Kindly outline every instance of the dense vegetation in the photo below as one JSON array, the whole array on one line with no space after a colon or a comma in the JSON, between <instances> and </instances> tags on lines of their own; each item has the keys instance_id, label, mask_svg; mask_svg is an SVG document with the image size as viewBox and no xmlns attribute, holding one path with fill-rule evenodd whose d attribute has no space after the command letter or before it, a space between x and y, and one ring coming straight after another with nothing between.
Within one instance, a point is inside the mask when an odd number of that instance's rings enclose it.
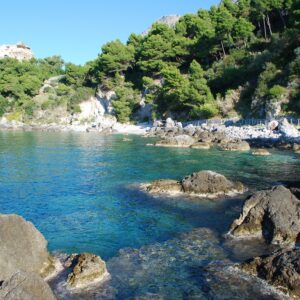
<instances>
[{"instance_id":1,"label":"dense vegetation","mask_svg":"<svg viewBox=\"0 0 300 300\"><path fill-rule=\"evenodd\" d=\"M224 116L263 116L272 105L279 103L284 113L295 114L300 113L299 88L300 58L300 0L222 0L219 6L214 6L209 10L200 10L195 14L188 14L182 17L173 29L163 24L154 24L146 36L132 34L125 45L119 40L112 41L104 45L97 59L82 66L67 64L63 67L63 62L57 57L20 63L10 59L0 60L0 112L23 110L30 115L33 108L32 97L36 95L43 80L53 75L66 74L56 89L54 100L67 103L68 109L77 112L78 103L91 94L99 87L103 90L113 90L117 93L113 104L118 119L122 122L126 122L134 118L142 96L153 108L153 118L172 115L179 119L209 118L217 115Z\"/></svg>"}]
</instances>

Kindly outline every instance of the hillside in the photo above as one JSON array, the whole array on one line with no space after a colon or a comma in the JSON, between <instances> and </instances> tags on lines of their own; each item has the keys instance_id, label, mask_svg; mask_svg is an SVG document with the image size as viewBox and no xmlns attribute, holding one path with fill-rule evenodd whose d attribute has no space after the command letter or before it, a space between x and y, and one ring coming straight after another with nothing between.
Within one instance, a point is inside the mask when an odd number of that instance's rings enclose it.
<instances>
[{"instance_id":1,"label":"hillside","mask_svg":"<svg viewBox=\"0 0 300 300\"><path fill-rule=\"evenodd\" d=\"M300 115L299 91L300 55L300 34L299 30L300 0L279 1L263 0L224 0L217 6L213 6L208 10L200 9L197 13L184 15L170 25L157 21L145 35L130 34L126 45L117 39L102 46L102 51L96 59L81 66L66 64L58 56L41 60L19 61L9 58L0 59L0 114L12 119L17 118L27 122L36 119L36 112L56 110L63 106L68 114L80 113L80 103L99 93L113 93L114 97L110 101L117 119L121 122L162 118L170 116L179 120L186 120L217 117L251 117L270 118L286 115ZM37 97L44 82L50 77L64 75L56 87L45 92L43 97Z\"/></svg>"}]
</instances>

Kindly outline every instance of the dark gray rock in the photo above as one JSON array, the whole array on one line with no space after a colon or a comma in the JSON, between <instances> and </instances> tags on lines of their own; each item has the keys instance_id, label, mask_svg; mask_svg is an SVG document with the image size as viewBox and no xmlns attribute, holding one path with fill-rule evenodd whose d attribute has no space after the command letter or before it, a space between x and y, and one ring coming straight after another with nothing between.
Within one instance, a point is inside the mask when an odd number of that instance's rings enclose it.
<instances>
[{"instance_id":1,"label":"dark gray rock","mask_svg":"<svg viewBox=\"0 0 300 300\"><path fill-rule=\"evenodd\" d=\"M293 195L291 191L283 186L277 186L269 190L257 192L246 201L241 214L239 218L234 221L230 230L230 234L235 237L255 237L264 238L268 243L284 245L294 244L296 241L300 232L300 201Z\"/></svg>"},{"instance_id":2,"label":"dark gray rock","mask_svg":"<svg viewBox=\"0 0 300 300\"><path fill-rule=\"evenodd\" d=\"M290 249L280 250L275 252L270 255L260 256L247 261L241 265L241 269L268 281L268 282L285 292L293 296L300 297L300 248Z\"/></svg>"},{"instance_id":3,"label":"dark gray rock","mask_svg":"<svg viewBox=\"0 0 300 300\"><path fill-rule=\"evenodd\" d=\"M28 222L21 217L16 215L0 215L0 281L4 281L8 279L19 270L26 272L32 272L43 276L48 274L52 269L53 271L52 261L47 249L47 242L43 236L35 227L31 222Z\"/></svg>"},{"instance_id":4,"label":"dark gray rock","mask_svg":"<svg viewBox=\"0 0 300 300\"><path fill-rule=\"evenodd\" d=\"M232 193L243 192L245 187L239 182L235 183L229 180L224 176L215 172L209 171L202 171L200 172L194 173L186 177L182 181L182 185L184 192L188 193L210 195L219 195Z\"/></svg>"},{"instance_id":5,"label":"dark gray rock","mask_svg":"<svg viewBox=\"0 0 300 300\"><path fill-rule=\"evenodd\" d=\"M47 283L38 275L34 273L30 273L19 271L10 278L3 283L0 288L0 299L5 300L54 300L56 299Z\"/></svg>"}]
</instances>

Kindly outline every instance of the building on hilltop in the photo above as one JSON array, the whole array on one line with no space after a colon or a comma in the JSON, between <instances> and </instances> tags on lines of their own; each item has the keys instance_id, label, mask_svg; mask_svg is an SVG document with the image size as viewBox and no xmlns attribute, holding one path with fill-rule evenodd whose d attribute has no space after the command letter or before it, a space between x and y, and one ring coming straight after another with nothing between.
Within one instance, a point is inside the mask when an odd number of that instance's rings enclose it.
<instances>
[{"instance_id":1,"label":"building on hilltop","mask_svg":"<svg viewBox=\"0 0 300 300\"><path fill-rule=\"evenodd\" d=\"M13 45L0 45L0 59L7 57L16 59L20 61L27 60L34 58L34 55L30 47L21 42Z\"/></svg>"}]
</instances>

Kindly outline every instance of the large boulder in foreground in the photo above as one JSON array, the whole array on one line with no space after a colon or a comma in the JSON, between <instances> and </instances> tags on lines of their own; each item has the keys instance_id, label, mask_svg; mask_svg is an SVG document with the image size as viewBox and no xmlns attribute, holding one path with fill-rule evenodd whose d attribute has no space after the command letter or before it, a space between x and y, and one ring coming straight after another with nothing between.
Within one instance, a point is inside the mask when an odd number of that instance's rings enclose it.
<instances>
[{"instance_id":1,"label":"large boulder in foreground","mask_svg":"<svg viewBox=\"0 0 300 300\"><path fill-rule=\"evenodd\" d=\"M71 273L68 276L68 282L72 287L76 288L81 287L97 282L102 281L109 276L109 274L106 268L106 264L100 257L93 254L87 253L82 253L84 254L72 255L70 262L72 268L73 268Z\"/></svg>"},{"instance_id":2,"label":"large boulder in foreground","mask_svg":"<svg viewBox=\"0 0 300 300\"><path fill-rule=\"evenodd\" d=\"M292 296L300 297L300 249L298 248L290 249L280 250L272 254L254 258L247 261L241 265L241 269L252 274L257 276L267 281L278 288Z\"/></svg>"},{"instance_id":3,"label":"large boulder in foreground","mask_svg":"<svg viewBox=\"0 0 300 300\"><path fill-rule=\"evenodd\" d=\"M277 186L269 190L257 192L246 201L241 214L239 218L234 221L229 232L231 236L243 238L256 237L265 239L268 243L284 245L294 244L296 241L300 232L300 201L293 195L291 191L283 186Z\"/></svg>"},{"instance_id":4,"label":"large boulder in foreground","mask_svg":"<svg viewBox=\"0 0 300 300\"><path fill-rule=\"evenodd\" d=\"M244 188L242 184L238 182L233 182L229 180L224 176L215 172L209 171L200 171L202 172L197 172L185 177L182 181L182 185L184 192L188 193L204 195L219 195L226 194L243 192Z\"/></svg>"},{"instance_id":5,"label":"large boulder in foreground","mask_svg":"<svg viewBox=\"0 0 300 300\"><path fill-rule=\"evenodd\" d=\"M47 242L43 236L35 227L31 222L28 222L21 217L16 215L0 215L0 281L4 281L9 279L18 271L30 272L46 276L48 272L52 269L52 262L47 249Z\"/></svg>"},{"instance_id":6,"label":"large boulder in foreground","mask_svg":"<svg viewBox=\"0 0 300 300\"><path fill-rule=\"evenodd\" d=\"M166 194L183 193L196 195L204 197L209 197L213 198L222 195L229 195L235 193L243 193L245 190L244 186L238 182L233 182L229 180L224 176L215 172L209 171L201 171L187 176L181 181L166 179L153 181L152 183L142 185L143 188L152 193L164 193Z\"/></svg>"},{"instance_id":7,"label":"large boulder in foreground","mask_svg":"<svg viewBox=\"0 0 300 300\"><path fill-rule=\"evenodd\" d=\"M194 138L193 138L188 135L178 135L174 137L170 137L163 140L159 141L155 143L155 146L166 147L180 147L187 148L191 146L195 142Z\"/></svg>"},{"instance_id":8,"label":"large boulder in foreground","mask_svg":"<svg viewBox=\"0 0 300 300\"><path fill-rule=\"evenodd\" d=\"M13 275L10 279L4 281L0 287L0 299L5 300L54 300L56 299L47 283L38 275L34 273L28 273L20 271Z\"/></svg>"}]
</instances>

